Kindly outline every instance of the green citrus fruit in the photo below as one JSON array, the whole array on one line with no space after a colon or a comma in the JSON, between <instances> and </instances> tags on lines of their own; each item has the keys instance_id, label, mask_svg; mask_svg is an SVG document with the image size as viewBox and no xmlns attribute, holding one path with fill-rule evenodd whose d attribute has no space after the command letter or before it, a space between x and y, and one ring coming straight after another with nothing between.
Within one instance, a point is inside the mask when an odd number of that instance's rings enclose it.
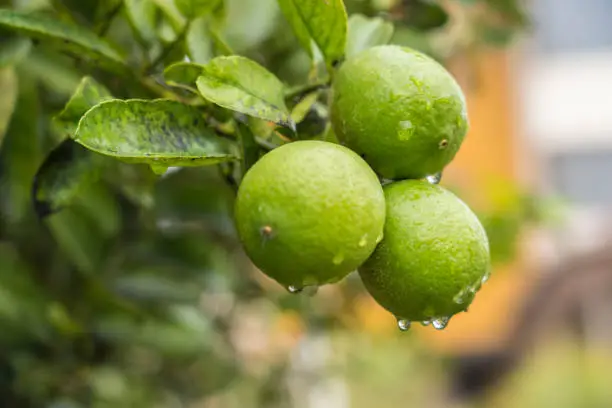
<instances>
[{"instance_id":1,"label":"green citrus fruit","mask_svg":"<svg viewBox=\"0 0 612 408\"><path fill-rule=\"evenodd\" d=\"M323 284L338 281L362 264L370 255L382 237L385 214L384 193L377 177L367 164L354 152L340 145L319 141L299 141L284 145L266 154L246 174L239 188L235 210L237 230L247 253L257 267L284 286L298 289L306 286Z\"/></svg>"},{"instance_id":2,"label":"green citrus fruit","mask_svg":"<svg viewBox=\"0 0 612 408\"><path fill-rule=\"evenodd\" d=\"M338 71L333 84L333 97L331 118L335 133L341 142L358 153L382 176L389 179L421 178L440 172L454 157L461 145L468 128L466 105L461 89L447 70L428 56L409 48L388 45L371 48L346 61Z\"/></svg>"},{"instance_id":3,"label":"green citrus fruit","mask_svg":"<svg viewBox=\"0 0 612 408\"><path fill-rule=\"evenodd\" d=\"M384 189L387 208L383 239L372 255L358 270L366 288L377 302L400 319L411 321L433 322L437 328L442 328L451 316L466 309L471 302L482 283L488 279L490 268L490 257L487 236L480 222L465 203L444 188L419 180L406 180L386 185Z\"/></svg>"}]
</instances>

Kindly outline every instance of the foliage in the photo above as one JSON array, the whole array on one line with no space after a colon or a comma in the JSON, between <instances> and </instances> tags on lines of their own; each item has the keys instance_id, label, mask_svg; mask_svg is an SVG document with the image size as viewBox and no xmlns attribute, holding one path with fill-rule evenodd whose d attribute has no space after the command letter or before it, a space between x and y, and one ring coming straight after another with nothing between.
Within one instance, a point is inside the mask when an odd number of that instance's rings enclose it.
<instances>
[{"instance_id":1,"label":"foliage","mask_svg":"<svg viewBox=\"0 0 612 408\"><path fill-rule=\"evenodd\" d=\"M0 0L0 243L0 393L5 407L187 406L241 379L258 386L253 406L283 405L283 392L270 392L288 361L282 360L274 371L250 372L232 334L241 309L261 298L271 298L279 309L301 310L300 301L268 287L241 256L230 217L235 190L244 172L265 152L293 139L332 139L327 119L328 85L338 62L362 49L391 41L428 51L441 60L468 47L505 42L527 23L521 7L511 0L413 1L347 1L343 1L253 0ZM334 322L335 313L324 308L310 315L311 322ZM350 279L342 290L346 299L359 290Z\"/></svg>"}]
</instances>

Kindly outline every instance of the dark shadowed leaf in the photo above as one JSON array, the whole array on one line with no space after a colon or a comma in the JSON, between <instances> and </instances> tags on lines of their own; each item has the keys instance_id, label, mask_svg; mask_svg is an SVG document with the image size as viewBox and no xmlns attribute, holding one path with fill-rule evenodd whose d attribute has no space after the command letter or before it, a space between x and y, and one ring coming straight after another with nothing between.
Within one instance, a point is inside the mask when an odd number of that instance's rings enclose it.
<instances>
[{"instance_id":1,"label":"dark shadowed leaf","mask_svg":"<svg viewBox=\"0 0 612 408\"><path fill-rule=\"evenodd\" d=\"M0 69L0 89L2 90L0 93L0 147L2 146L2 142L14 110L18 92L18 84L17 77L13 68L11 66L6 68Z\"/></svg>"},{"instance_id":2,"label":"dark shadowed leaf","mask_svg":"<svg viewBox=\"0 0 612 408\"><path fill-rule=\"evenodd\" d=\"M192 20L203 15L210 13L215 10L215 9L222 0L174 0L176 6L179 10L183 16L190 20Z\"/></svg>"},{"instance_id":3,"label":"dark shadowed leaf","mask_svg":"<svg viewBox=\"0 0 612 408\"><path fill-rule=\"evenodd\" d=\"M204 98L220 106L251 116L260 118L293 128L295 127L284 101L284 87L280 80L262 66L247 58L239 56L217 57L204 67L203 74L197 79L197 86L200 93Z\"/></svg>"},{"instance_id":4,"label":"dark shadowed leaf","mask_svg":"<svg viewBox=\"0 0 612 408\"><path fill-rule=\"evenodd\" d=\"M0 9L0 25L24 34L31 37L49 40L54 42L67 50L72 51L78 56L84 53L95 59L100 58L115 65L124 63L123 58L112 46L92 32L79 26L63 22L58 19L38 14L33 14L20 11L5 9Z\"/></svg>"},{"instance_id":5,"label":"dark shadowed leaf","mask_svg":"<svg viewBox=\"0 0 612 408\"><path fill-rule=\"evenodd\" d=\"M402 22L406 25L415 29L423 31L435 29L440 27L446 24L449 18L448 14L441 5L423 0L414 2L410 2L405 8L402 13L403 15Z\"/></svg>"},{"instance_id":6,"label":"dark shadowed leaf","mask_svg":"<svg viewBox=\"0 0 612 408\"><path fill-rule=\"evenodd\" d=\"M167 84L173 86L182 88L197 93L196 82L199 77L203 72L204 66L196 63L180 62L172 65L165 69L164 74L164 78Z\"/></svg>"},{"instance_id":7,"label":"dark shadowed leaf","mask_svg":"<svg viewBox=\"0 0 612 408\"><path fill-rule=\"evenodd\" d=\"M393 35L394 29L393 24L378 17L370 18L360 14L355 14L350 17L348 24L348 35L346 53L348 58L366 49L374 46L387 44Z\"/></svg>"},{"instance_id":8,"label":"dark shadowed leaf","mask_svg":"<svg viewBox=\"0 0 612 408\"><path fill-rule=\"evenodd\" d=\"M57 211L63 207L70 204L83 187L96 181L101 176L101 172L105 163L104 157L87 149L70 139L67 139L48 155L45 161L39 169L35 178L32 192L35 209L39 217L44 217Z\"/></svg>"},{"instance_id":9,"label":"dark shadowed leaf","mask_svg":"<svg viewBox=\"0 0 612 408\"><path fill-rule=\"evenodd\" d=\"M90 150L125 161L137 163L145 163L157 166L199 166L215 164L236 159L236 155L231 150L231 142L218 136L207 126L201 113L197 108L174 101L173 100L112 100L101 103L87 112L80 122L75 135L75 140Z\"/></svg>"},{"instance_id":10,"label":"dark shadowed leaf","mask_svg":"<svg viewBox=\"0 0 612 408\"><path fill-rule=\"evenodd\" d=\"M112 95L108 89L90 77L84 77L62 111L52 119L60 131L65 132L65 136L72 136L82 116L91 108L101 102L107 100L112 99Z\"/></svg>"},{"instance_id":11,"label":"dark shadowed leaf","mask_svg":"<svg viewBox=\"0 0 612 408\"><path fill-rule=\"evenodd\" d=\"M343 58L347 39L347 14L342 0L322 0L318 1L306 0L278 0L281 10L292 27L301 44L312 58L313 54L310 38L314 41L324 56L326 62L330 65Z\"/></svg>"},{"instance_id":12,"label":"dark shadowed leaf","mask_svg":"<svg viewBox=\"0 0 612 408\"><path fill-rule=\"evenodd\" d=\"M260 150L259 146L256 142L255 137L250 127L237 120L237 132L240 139L240 143L242 152L242 176L249 170L252 165L256 163L260 155Z\"/></svg>"},{"instance_id":13,"label":"dark shadowed leaf","mask_svg":"<svg viewBox=\"0 0 612 408\"><path fill-rule=\"evenodd\" d=\"M0 68L17 63L23 59L29 52L31 48L32 42L28 37L14 36L0 41Z\"/></svg>"}]
</instances>

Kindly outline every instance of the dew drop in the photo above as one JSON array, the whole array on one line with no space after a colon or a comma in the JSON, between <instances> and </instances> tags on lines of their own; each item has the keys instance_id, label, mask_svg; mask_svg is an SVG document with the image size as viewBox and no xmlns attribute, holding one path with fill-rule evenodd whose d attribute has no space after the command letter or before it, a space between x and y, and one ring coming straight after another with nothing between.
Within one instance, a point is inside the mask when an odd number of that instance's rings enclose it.
<instances>
[{"instance_id":1,"label":"dew drop","mask_svg":"<svg viewBox=\"0 0 612 408\"><path fill-rule=\"evenodd\" d=\"M449 317L439 317L441 318L436 318L432 320L432 324L435 329L438 330L444 330L447 326L450 319Z\"/></svg>"},{"instance_id":2,"label":"dew drop","mask_svg":"<svg viewBox=\"0 0 612 408\"><path fill-rule=\"evenodd\" d=\"M462 290L460 292L456 294L453 298L454 303L459 304L463 304L465 300L464 298L465 296L465 292L466 291Z\"/></svg>"},{"instance_id":3,"label":"dew drop","mask_svg":"<svg viewBox=\"0 0 612 408\"><path fill-rule=\"evenodd\" d=\"M420 322L422 326L427 326L431 324L431 321L429 320L424 320Z\"/></svg>"},{"instance_id":4,"label":"dew drop","mask_svg":"<svg viewBox=\"0 0 612 408\"><path fill-rule=\"evenodd\" d=\"M367 244L367 234L364 234L358 243L359 247L365 247Z\"/></svg>"},{"instance_id":5,"label":"dew drop","mask_svg":"<svg viewBox=\"0 0 612 408\"><path fill-rule=\"evenodd\" d=\"M442 178L442 174L440 171L439 173L435 173L437 174L427 176L426 179L430 184L434 184L435 185L439 184Z\"/></svg>"},{"instance_id":6,"label":"dew drop","mask_svg":"<svg viewBox=\"0 0 612 408\"><path fill-rule=\"evenodd\" d=\"M342 253L337 253L332 260L333 264L336 265L340 265L344 260L344 254Z\"/></svg>"},{"instance_id":7,"label":"dew drop","mask_svg":"<svg viewBox=\"0 0 612 408\"><path fill-rule=\"evenodd\" d=\"M297 294L301 292L302 292L303 288L295 285L289 285L287 288L288 291L292 294Z\"/></svg>"},{"instance_id":8,"label":"dew drop","mask_svg":"<svg viewBox=\"0 0 612 408\"><path fill-rule=\"evenodd\" d=\"M409 330L411 326L411 322L410 321L406 319L398 318L397 321L398 328L402 331L407 331Z\"/></svg>"}]
</instances>

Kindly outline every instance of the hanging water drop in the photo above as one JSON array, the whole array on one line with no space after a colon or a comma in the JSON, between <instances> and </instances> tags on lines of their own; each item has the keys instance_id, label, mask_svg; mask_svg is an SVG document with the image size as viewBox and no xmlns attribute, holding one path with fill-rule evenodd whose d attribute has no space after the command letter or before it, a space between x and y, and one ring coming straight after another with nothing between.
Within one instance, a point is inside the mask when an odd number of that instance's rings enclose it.
<instances>
[{"instance_id":1,"label":"hanging water drop","mask_svg":"<svg viewBox=\"0 0 612 408\"><path fill-rule=\"evenodd\" d=\"M398 328L402 331L407 331L410 329L411 323L410 321L406 319L398 318L397 321Z\"/></svg>"},{"instance_id":2,"label":"hanging water drop","mask_svg":"<svg viewBox=\"0 0 612 408\"><path fill-rule=\"evenodd\" d=\"M424 320L420 322L422 326L429 326L431 323L431 321L429 320Z\"/></svg>"},{"instance_id":3,"label":"hanging water drop","mask_svg":"<svg viewBox=\"0 0 612 408\"><path fill-rule=\"evenodd\" d=\"M426 179L430 184L432 184L436 185L440 183L442 178L442 172L438 172L440 173L435 173L437 174L427 176Z\"/></svg>"},{"instance_id":4,"label":"hanging water drop","mask_svg":"<svg viewBox=\"0 0 612 408\"><path fill-rule=\"evenodd\" d=\"M459 304L463 304L465 300L464 298L465 296L465 292L466 291L462 290L460 292L456 294L453 298L454 303Z\"/></svg>"},{"instance_id":5,"label":"hanging water drop","mask_svg":"<svg viewBox=\"0 0 612 408\"><path fill-rule=\"evenodd\" d=\"M295 285L289 285L287 288L288 291L292 294L296 294L302 292L303 288Z\"/></svg>"},{"instance_id":6,"label":"hanging water drop","mask_svg":"<svg viewBox=\"0 0 612 408\"><path fill-rule=\"evenodd\" d=\"M433 319L432 322L433 327L437 330L442 330L446 328L450 319L449 317L441 317L439 318Z\"/></svg>"}]
</instances>

